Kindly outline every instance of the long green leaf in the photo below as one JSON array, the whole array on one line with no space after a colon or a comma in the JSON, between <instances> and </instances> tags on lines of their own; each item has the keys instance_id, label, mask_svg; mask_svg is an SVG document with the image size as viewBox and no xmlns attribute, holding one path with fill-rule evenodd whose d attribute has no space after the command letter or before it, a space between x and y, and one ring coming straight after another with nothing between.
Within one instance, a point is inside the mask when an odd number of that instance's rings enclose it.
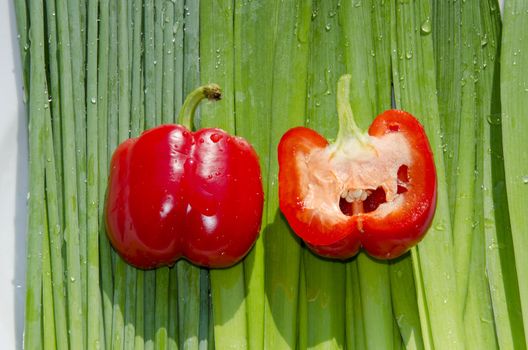
<instances>
[{"instance_id":1,"label":"long green leaf","mask_svg":"<svg viewBox=\"0 0 528 350\"><path fill-rule=\"evenodd\" d=\"M116 349L126 349L133 346L135 334L135 318L136 288L127 288L127 286L136 286L137 276L136 269L127 264L119 257L116 260L114 292L114 342L113 347ZM128 2L121 0L117 0L117 23L118 77L119 81L118 96L118 144L129 138L130 134L130 65L131 57L129 57L129 33L129 19Z\"/></svg>"},{"instance_id":2,"label":"long green leaf","mask_svg":"<svg viewBox=\"0 0 528 350\"><path fill-rule=\"evenodd\" d=\"M70 348L80 348L84 347L83 332L84 326L82 302L81 273L79 228L78 201L82 199L78 197L77 154L77 141L73 132L76 125L74 103L73 86L71 40L69 34L70 29L67 5L64 0L58 0L56 4L57 18L62 19L58 21L59 59L59 66L61 101L62 122L63 171L64 191L64 237L66 245L67 285Z\"/></svg>"},{"instance_id":3,"label":"long green leaf","mask_svg":"<svg viewBox=\"0 0 528 350\"><path fill-rule=\"evenodd\" d=\"M97 39L98 33L98 3L93 1L89 3L87 18L88 35L87 44L87 83L86 87L87 103L87 161L87 219L87 235L86 240L87 248L87 295L90 305L87 309L86 325L87 329L87 348L97 348L101 343L100 335L101 307L99 245L99 209L98 186L98 117L97 100L98 96L97 87L98 83L97 79L98 47Z\"/></svg>"},{"instance_id":4,"label":"long green leaf","mask_svg":"<svg viewBox=\"0 0 528 350\"><path fill-rule=\"evenodd\" d=\"M99 240L101 272L100 283L102 297L104 330L105 340L105 347L110 348L111 344L113 305L113 283L111 253L110 244L106 236L104 220L104 205L106 193L106 184L108 172L108 144L109 139L108 122L110 85L109 80L110 31L109 4L109 0L102 0L99 5L99 23L98 72L98 85L97 89L98 97L97 101L98 139L98 171L99 177L98 181L99 221Z\"/></svg>"},{"instance_id":5,"label":"long green leaf","mask_svg":"<svg viewBox=\"0 0 528 350\"><path fill-rule=\"evenodd\" d=\"M528 128L528 119L525 115L528 111L528 36L519 34L528 31L528 3L520 0L510 0L505 2L502 39L500 79L502 108L502 131L504 151L504 161L508 199L508 204L519 286L524 328L524 333L528 334L528 271L526 267L528 263L528 255L525 248L528 244L528 238L526 234L525 213L528 197L528 153L522 151L528 148L528 140L525 133Z\"/></svg>"},{"instance_id":6,"label":"long green leaf","mask_svg":"<svg viewBox=\"0 0 528 350\"><path fill-rule=\"evenodd\" d=\"M42 237L45 227L44 221L45 217L44 204L45 199L44 190L44 165L43 161L44 149L44 139L45 131L44 127L45 113L44 108L48 107L44 55L44 30L42 1L35 1L27 10L24 5L18 4L17 10L20 17L21 11L29 10L30 29L28 34L32 63L29 63L29 73L32 79L26 78L30 85L26 85L29 95L29 171L35 175L30 178L28 209L29 214L28 231L27 260L26 291L24 337L24 346L28 349L40 349L42 342L42 320L41 316L42 304L42 275L43 269L41 252L42 244Z\"/></svg>"},{"instance_id":7,"label":"long green leaf","mask_svg":"<svg viewBox=\"0 0 528 350\"><path fill-rule=\"evenodd\" d=\"M45 138L46 156L45 172L47 221L49 236L49 245L51 264L51 273L53 300L53 309L55 321L56 343L56 349L68 349L68 334L66 300L65 295L63 250L62 213L62 164L60 99L59 66L57 47L58 43L57 32L57 25L54 2L46 2L46 26L48 33L48 48L49 80L51 101L50 106L51 113L46 112L45 126L47 133ZM43 250L47 243L43 242Z\"/></svg>"},{"instance_id":8,"label":"long green leaf","mask_svg":"<svg viewBox=\"0 0 528 350\"><path fill-rule=\"evenodd\" d=\"M483 77L484 84L492 84L492 91L487 95L482 96L483 101L490 101L489 109L485 107L483 112L487 120L484 124L483 146L484 150L484 168L483 177L484 212L483 216L486 239L486 256L487 274L489 281L495 324L499 347L503 349L511 348L520 349L525 349L526 345L521 308L517 276L505 184L500 106L500 81L499 77L500 69L500 16L495 0L481 2L481 8L484 40L480 43L483 47L482 68L485 73Z\"/></svg>"},{"instance_id":9,"label":"long green leaf","mask_svg":"<svg viewBox=\"0 0 528 350\"><path fill-rule=\"evenodd\" d=\"M486 244L484 214L486 197L484 179L493 170L485 167L486 163L485 156L486 150L484 141L487 121L492 109L499 108L493 104L499 102L491 98L494 88L499 87L493 84L494 62L497 51L498 28L491 28L493 21L499 21L498 12L494 13L490 11L489 7L473 3L474 7L468 7L475 26L466 28L467 32L473 33L472 45L473 61L476 79L474 79L476 88L476 121L475 125L476 157L474 176L475 184L474 190L473 239L471 252L469 284L465 306L464 323L466 327L466 348L487 349L499 348L497 327L494 322L494 311L492 307L492 291L489 287L487 263L486 259L488 248ZM465 141L461 140L462 148ZM463 11L469 10L463 6ZM474 33L474 27L479 29ZM488 40L492 41L488 46Z\"/></svg>"},{"instance_id":10,"label":"long green leaf","mask_svg":"<svg viewBox=\"0 0 528 350\"><path fill-rule=\"evenodd\" d=\"M301 246L278 209L278 161L276 155L278 143L282 134L292 127L304 124L306 114L305 103L307 92L307 74L310 42L309 33L311 23L312 1L300 0L288 2L276 1L273 15L270 20L273 26L274 45L271 120L269 130L272 137L269 146L270 161L268 183L267 227L263 230L265 254L265 285L266 299L264 339L264 347L271 349L287 349L296 347L298 327L297 318Z\"/></svg>"},{"instance_id":11,"label":"long green leaf","mask_svg":"<svg viewBox=\"0 0 528 350\"><path fill-rule=\"evenodd\" d=\"M87 150L86 146L87 140L86 129L86 92L85 88L86 67L85 63L86 45L85 37L86 33L84 24L81 20L81 10L80 1L70 0L66 0L67 2L69 45L71 56L72 89L75 124L76 166L77 174L76 178L77 186L77 194L78 198L77 203L79 244L80 274L81 298L83 314L87 314L88 303L87 296L87 191L86 187L87 179ZM85 322L82 322L82 328L83 336L86 341L87 329Z\"/></svg>"}]
</instances>

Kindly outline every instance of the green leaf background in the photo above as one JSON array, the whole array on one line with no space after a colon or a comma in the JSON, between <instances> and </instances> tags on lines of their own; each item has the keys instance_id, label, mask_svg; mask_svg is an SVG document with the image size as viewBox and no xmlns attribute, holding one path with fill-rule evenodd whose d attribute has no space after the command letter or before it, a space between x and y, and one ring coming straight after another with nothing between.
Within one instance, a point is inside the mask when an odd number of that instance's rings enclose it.
<instances>
[{"instance_id":1,"label":"green leaf background","mask_svg":"<svg viewBox=\"0 0 528 350\"><path fill-rule=\"evenodd\" d=\"M28 265L24 343L25 349L526 349L528 295L526 214L528 195L528 2L521 0L506 0L502 18L497 0L467 1L387 0L54 0L14 0L28 115L30 186L27 261ZM186 95L201 83L217 82L223 89L222 101L202 104L194 124L198 128L216 126L248 139L260 156L265 197L261 235L244 261L228 269L206 270L180 260L174 267L148 271L137 270L125 264L110 246L106 236L103 213L109 159L118 143L160 123L173 123ZM375 260L363 253L345 262L322 259L309 251L292 231L278 209L277 146L282 134L293 126L306 125L332 140L337 135L336 86L340 74L352 74L350 101L359 126L365 129L376 115L391 107L407 110L423 123L432 145L437 167L438 197L436 215L425 239L402 258L390 261Z\"/></svg>"}]
</instances>

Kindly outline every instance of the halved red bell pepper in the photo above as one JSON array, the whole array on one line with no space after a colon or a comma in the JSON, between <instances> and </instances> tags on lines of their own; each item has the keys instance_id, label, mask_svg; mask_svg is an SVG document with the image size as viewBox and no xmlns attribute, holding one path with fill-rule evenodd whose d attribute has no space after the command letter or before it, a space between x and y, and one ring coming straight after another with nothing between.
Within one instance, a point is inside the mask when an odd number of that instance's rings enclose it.
<instances>
[{"instance_id":1,"label":"halved red bell pepper","mask_svg":"<svg viewBox=\"0 0 528 350\"><path fill-rule=\"evenodd\" d=\"M282 137L278 147L279 167L279 190L280 208L293 230L314 252L326 257L346 259L356 255L361 247L372 256L382 259L399 257L422 239L432 219L436 204L436 174L432 151L423 127L414 117L404 111L389 110L376 117L367 133L360 130L355 123L349 101L349 91L350 75L345 75L338 82L338 109L340 128L336 142L330 143L318 133L305 127L297 127L290 130Z\"/></svg>"},{"instance_id":2,"label":"halved red bell pepper","mask_svg":"<svg viewBox=\"0 0 528 350\"><path fill-rule=\"evenodd\" d=\"M198 265L209 267L224 267L232 265L242 259L251 248L259 233L263 206L263 192L260 168L257 154L248 142L240 137L233 136L220 129L212 128L190 132L190 121L198 103L205 97L219 99L219 88L213 84L199 88L189 95L180 114L180 121L188 126L171 124L159 126L144 132L140 137L127 140L118 147L112 157L106 208L107 234L114 248L130 264L145 269L171 264L183 257Z\"/></svg>"}]
</instances>

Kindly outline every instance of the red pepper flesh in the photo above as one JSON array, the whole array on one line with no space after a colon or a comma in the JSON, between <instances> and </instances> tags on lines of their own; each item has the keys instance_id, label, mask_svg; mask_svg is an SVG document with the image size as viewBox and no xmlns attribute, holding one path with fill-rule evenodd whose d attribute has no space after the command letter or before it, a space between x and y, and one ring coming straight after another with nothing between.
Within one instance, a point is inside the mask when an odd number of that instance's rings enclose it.
<instances>
[{"instance_id":1,"label":"red pepper flesh","mask_svg":"<svg viewBox=\"0 0 528 350\"><path fill-rule=\"evenodd\" d=\"M106 216L108 236L113 246L127 262L139 268L146 269L169 265L183 257L197 265L216 268L230 266L242 259L251 248L259 233L263 204L263 193L260 168L257 154L248 142L242 138L230 135L221 129L211 128L192 132L182 125L169 124L150 129L137 138L130 139L119 145L112 158L107 198Z\"/></svg>"},{"instance_id":2,"label":"red pepper flesh","mask_svg":"<svg viewBox=\"0 0 528 350\"><path fill-rule=\"evenodd\" d=\"M337 141L331 144L317 132L304 127L292 128L282 138L278 146L279 168L279 192L280 208L295 233L317 254L331 258L346 259L355 256L361 247L373 257L384 259L395 258L403 254L422 239L432 219L436 204L436 173L432 152L423 127L412 115L403 111L389 110L378 116L371 125L367 134L359 133L355 122L345 121L340 114L341 129ZM348 101L348 89L349 75L339 82L343 90L341 99L346 98L345 107L350 108Z\"/></svg>"}]
</instances>

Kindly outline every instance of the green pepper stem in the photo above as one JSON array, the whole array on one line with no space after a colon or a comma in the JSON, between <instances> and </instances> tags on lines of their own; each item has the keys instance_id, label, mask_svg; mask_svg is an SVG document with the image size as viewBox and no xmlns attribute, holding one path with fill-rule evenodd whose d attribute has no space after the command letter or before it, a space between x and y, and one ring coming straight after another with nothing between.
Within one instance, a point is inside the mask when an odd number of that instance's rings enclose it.
<instances>
[{"instance_id":1,"label":"green pepper stem","mask_svg":"<svg viewBox=\"0 0 528 350\"><path fill-rule=\"evenodd\" d=\"M205 85L199 87L190 93L185 100L181 109L178 116L178 123L184 126L190 130L194 127L193 123L194 119L194 114L199 103L205 98L214 101L220 100L222 95L220 86L216 84L213 83Z\"/></svg>"},{"instance_id":2,"label":"green pepper stem","mask_svg":"<svg viewBox=\"0 0 528 350\"><path fill-rule=\"evenodd\" d=\"M351 135L355 137L363 144L367 143L366 136L356 123L350 103L349 99L351 75L347 74L340 77L337 87L337 109L339 121L339 129L336 141L336 143L340 143L351 136Z\"/></svg>"}]
</instances>

